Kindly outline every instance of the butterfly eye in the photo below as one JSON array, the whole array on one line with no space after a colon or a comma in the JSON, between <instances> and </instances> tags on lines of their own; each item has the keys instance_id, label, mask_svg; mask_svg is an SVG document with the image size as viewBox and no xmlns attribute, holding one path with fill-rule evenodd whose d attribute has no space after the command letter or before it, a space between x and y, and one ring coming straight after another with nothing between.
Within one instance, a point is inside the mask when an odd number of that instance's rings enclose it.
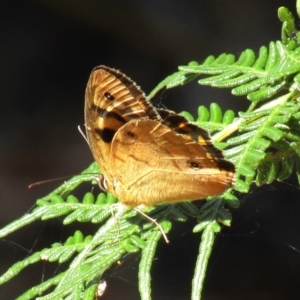
<instances>
[{"instance_id":1,"label":"butterfly eye","mask_svg":"<svg viewBox=\"0 0 300 300\"><path fill-rule=\"evenodd\" d=\"M105 98L106 98L111 101L113 101L115 99L110 93L106 92L104 94Z\"/></svg>"},{"instance_id":2,"label":"butterfly eye","mask_svg":"<svg viewBox=\"0 0 300 300\"><path fill-rule=\"evenodd\" d=\"M100 176L99 174L99 185L100 189L104 191L105 192L108 190L107 185L107 181L105 177L101 174Z\"/></svg>"},{"instance_id":3,"label":"butterfly eye","mask_svg":"<svg viewBox=\"0 0 300 300\"><path fill-rule=\"evenodd\" d=\"M200 169L201 167L201 166L198 162L194 161L189 161L187 162L190 167L194 169Z\"/></svg>"}]
</instances>

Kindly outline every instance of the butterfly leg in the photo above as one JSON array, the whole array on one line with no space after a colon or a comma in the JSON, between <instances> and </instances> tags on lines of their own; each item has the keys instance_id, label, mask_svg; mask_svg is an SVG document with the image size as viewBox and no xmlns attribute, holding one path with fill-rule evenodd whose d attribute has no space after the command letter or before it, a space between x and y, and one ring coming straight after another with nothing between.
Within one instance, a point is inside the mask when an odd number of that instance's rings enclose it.
<instances>
[{"instance_id":1,"label":"butterfly leg","mask_svg":"<svg viewBox=\"0 0 300 300\"><path fill-rule=\"evenodd\" d=\"M145 218L151 222L158 227L161 232L164 239L166 243L169 243L169 241L166 234L165 233L163 229L159 223L154 219L150 217L139 209L140 208L135 207L134 210L135 210L139 213Z\"/></svg>"},{"instance_id":2,"label":"butterfly leg","mask_svg":"<svg viewBox=\"0 0 300 300\"><path fill-rule=\"evenodd\" d=\"M125 206L121 203L115 203L110 206L111 214L115 221L117 228L117 235L115 239L110 243L113 244L117 242L120 236L120 229L118 220L115 215L114 209L118 207L124 208L123 207Z\"/></svg>"}]
</instances>

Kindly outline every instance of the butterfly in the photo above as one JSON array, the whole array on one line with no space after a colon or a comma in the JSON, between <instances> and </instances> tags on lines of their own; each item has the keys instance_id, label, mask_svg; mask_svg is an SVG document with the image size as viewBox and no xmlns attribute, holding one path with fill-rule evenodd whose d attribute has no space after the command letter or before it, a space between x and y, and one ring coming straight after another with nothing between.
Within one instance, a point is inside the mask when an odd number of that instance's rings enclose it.
<instances>
[{"instance_id":1,"label":"butterfly","mask_svg":"<svg viewBox=\"0 0 300 300\"><path fill-rule=\"evenodd\" d=\"M94 158L100 167L102 173L99 178L100 186L111 193L126 205L135 206L142 204L149 206L161 203L174 203L179 201L203 199L209 196L219 195L234 185L234 177L235 169L232 163L224 159L221 151L214 147L207 131L194 124L190 123L186 118L168 110L155 108L146 98L145 94L141 90L131 79L118 70L104 66L100 66L93 69L87 84L85 95L85 123L87 139Z\"/></svg>"}]
</instances>

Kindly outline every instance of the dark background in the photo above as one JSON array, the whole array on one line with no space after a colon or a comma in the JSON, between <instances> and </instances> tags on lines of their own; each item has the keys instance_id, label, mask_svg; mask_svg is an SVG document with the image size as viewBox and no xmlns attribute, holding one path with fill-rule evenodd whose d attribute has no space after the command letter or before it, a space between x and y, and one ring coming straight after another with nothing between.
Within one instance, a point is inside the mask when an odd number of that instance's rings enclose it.
<instances>
[{"instance_id":1,"label":"dark background","mask_svg":"<svg viewBox=\"0 0 300 300\"><path fill-rule=\"evenodd\" d=\"M91 152L76 128L83 124L83 106L85 86L90 72L97 65L104 64L121 70L136 81L148 93L160 80L191 60L202 61L208 55L226 52L238 55L247 47L257 51L261 45L268 45L269 41L280 39L281 25L277 17L277 8L284 5L295 12L295 0L195 0L183 1L141 0L118 1L114 0L88 1L23 0L2 2L0 12L0 90L1 94L0 143L0 227L21 216L33 206L36 199L47 194L61 182L51 183L30 190L26 187L33 182L66 175L77 174L92 162ZM241 208L234 212L232 227L224 230L218 237L209 268L203 295L203 300L218 299L300 299L300 244L299 191L294 185L274 184L254 190L248 196L242 196ZM190 284L200 236L190 233L194 223L188 223L183 227L177 224L169 237L172 242L168 245L161 241L153 270L153 299L190 299ZM4 273L11 264L56 241L64 241L72 231L61 226L60 219L45 223L39 222L0 241L0 273ZM200 87L195 83L176 89L166 94L163 104L176 111L187 110L196 115L196 106L216 101L224 108L232 108L238 111L247 108L247 100L233 97L228 90L216 90ZM104 299L138 299L136 274L139 256L133 255L125 258L123 264L107 274L108 287ZM0 287L0 299L12 299L57 270L46 262L24 271L15 279ZM92 189L88 184L86 191Z\"/></svg>"}]
</instances>

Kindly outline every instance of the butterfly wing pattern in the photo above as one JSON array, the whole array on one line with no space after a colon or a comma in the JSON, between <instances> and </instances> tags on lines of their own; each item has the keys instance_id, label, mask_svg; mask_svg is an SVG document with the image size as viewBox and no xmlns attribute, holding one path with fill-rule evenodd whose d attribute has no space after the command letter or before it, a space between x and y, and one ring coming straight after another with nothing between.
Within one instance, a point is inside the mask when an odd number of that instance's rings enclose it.
<instances>
[{"instance_id":1,"label":"butterfly wing pattern","mask_svg":"<svg viewBox=\"0 0 300 300\"><path fill-rule=\"evenodd\" d=\"M185 200L195 200L221 194L234 184L234 165L223 157L222 152L213 146L207 131L189 122L186 118L168 110L156 110L146 98L142 91L137 87L133 81L119 71L101 65L93 70L87 85L85 103L85 119L87 138L94 157L102 171L107 189L126 205L136 206L142 204L150 206L160 203L172 203Z\"/></svg>"},{"instance_id":2,"label":"butterfly wing pattern","mask_svg":"<svg viewBox=\"0 0 300 300\"><path fill-rule=\"evenodd\" d=\"M107 162L111 153L111 143L115 134L119 128L129 121L135 119L155 119L160 120L160 117L156 110L146 99L145 95L135 83L125 75L114 69L104 66L100 66L93 69L86 88L85 99L85 122L87 138L92 152L95 159L105 176L110 172L107 169Z\"/></svg>"}]
</instances>

